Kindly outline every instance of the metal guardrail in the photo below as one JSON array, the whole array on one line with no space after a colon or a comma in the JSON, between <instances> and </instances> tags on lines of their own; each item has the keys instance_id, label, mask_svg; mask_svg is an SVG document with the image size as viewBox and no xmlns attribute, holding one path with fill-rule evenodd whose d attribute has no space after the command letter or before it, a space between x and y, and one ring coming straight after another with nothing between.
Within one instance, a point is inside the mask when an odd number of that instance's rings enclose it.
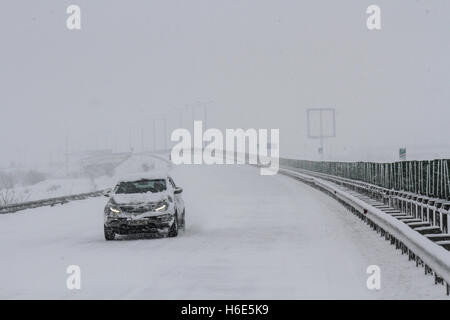
<instances>
[{"instance_id":1,"label":"metal guardrail","mask_svg":"<svg viewBox=\"0 0 450 320\"><path fill-rule=\"evenodd\" d=\"M357 192L363 189L366 195L370 196L374 201L380 197L380 192L387 192L390 190L383 190L378 187L361 182L334 176L301 170L301 172L284 168L280 168L280 173L300 180L332 196L383 236L404 253L408 254L409 260L414 260L417 266L423 266L425 270L425 274L434 274L436 284L445 282L447 295L450 293L450 252L421 234L399 219L364 201L342 188L342 186L349 187ZM385 203L386 199L391 200L389 193L387 193L388 197L383 197L381 202Z\"/></svg>"},{"instance_id":2,"label":"metal guardrail","mask_svg":"<svg viewBox=\"0 0 450 320\"><path fill-rule=\"evenodd\" d=\"M280 158L280 165L294 167L311 171L318 172L365 182L390 189L398 190L402 190L429 197L450 200L450 159L442 159L419 161L405 161L386 163L362 162L340 162L300 160L296 159Z\"/></svg>"},{"instance_id":3,"label":"metal guardrail","mask_svg":"<svg viewBox=\"0 0 450 320\"><path fill-rule=\"evenodd\" d=\"M34 201L30 201L2 206L0 206L0 214L13 213L18 211L40 207L47 206L53 206L57 204L63 204L67 203L71 201L80 200L86 199L92 197L97 197L102 195L110 189L108 189L91 192L72 195L58 197L45 199Z\"/></svg>"}]
</instances>

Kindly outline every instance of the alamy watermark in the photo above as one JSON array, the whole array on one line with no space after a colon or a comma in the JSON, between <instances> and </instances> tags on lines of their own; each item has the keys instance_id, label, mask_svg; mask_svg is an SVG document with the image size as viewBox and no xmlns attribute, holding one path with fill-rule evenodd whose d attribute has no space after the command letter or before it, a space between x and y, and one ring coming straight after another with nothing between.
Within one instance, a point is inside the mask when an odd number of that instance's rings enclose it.
<instances>
[{"instance_id":1,"label":"alamy watermark","mask_svg":"<svg viewBox=\"0 0 450 320\"><path fill-rule=\"evenodd\" d=\"M72 30L81 30L81 9L79 5L71 4L66 9L66 14L70 15L66 18L66 25L67 29ZM377 5L373 4L368 6L365 13L369 15L366 21L366 27L370 30L381 30L381 8Z\"/></svg>"},{"instance_id":2,"label":"alamy watermark","mask_svg":"<svg viewBox=\"0 0 450 320\"><path fill-rule=\"evenodd\" d=\"M66 270L66 273L69 274L69 275L66 281L66 286L68 290L80 290L81 288L81 268L77 265L69 265Z\"/></svg>"},{"instance_id":3,"label":"alamy watermark","mask_svg":"<svg viewBox=\"0 0 450 320\"><path fill-rule=\"evenodd\" d=\"M66 20L66 25L67 29L72 30L80 30L81 28L81 8L77 5L69 5L66 10L66 13L69 15Z\"/></svg>"},{"instance_id":4,"label":"alamy watermark","mask_svg":"<svg viewBox=\"0 0 450 320\"><path fill-rule=\"evenodd\" d=\"M366 272L366 273L370 275L367 279L366 284L367 288L370 290L380 290L381 288L381 270L379 266L375 265L371 265L367 267Z\"/></svg>"},{"instance_id":5,"label":"alamy watermark","mask_svg":"<svg viewBox=\"0 0 450 320\"><path fill-rule=\"evenodd\" d=\"M178 142L171 150L171 159L174 164L246 164L261 165L260 171L261 175L274 175L278 172L279 166L279 129L270 129L270 142L269 140L269 129L249 129L245 130L241 129L225 129L225 137L221 130L213 128L209 128L203 132L203 125L202 121L194 121L194 131L192 136L189 130L183 128L175 129L171 135L171 141Z\"/></svg>"},{"instance_id":6,"label":"alamy watermark","mask_svg":"<svg viewBox=\"0 0 450 320\"><path fill-rule=\"evenodd\" d=\"M367 8L366 13L369 14L369 15L366 21L366 25L369 30L381 30L381 8L377 5L371 5Z\"/></svg>"}]
</instances>

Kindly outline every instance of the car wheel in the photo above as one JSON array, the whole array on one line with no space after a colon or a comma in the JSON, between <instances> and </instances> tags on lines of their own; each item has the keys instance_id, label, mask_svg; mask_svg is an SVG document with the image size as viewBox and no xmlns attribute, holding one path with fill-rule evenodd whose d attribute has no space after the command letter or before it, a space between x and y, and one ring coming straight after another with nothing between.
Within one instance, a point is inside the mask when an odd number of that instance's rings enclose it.
<instances>
[{"instance_id":1,"label":"car wheel","mask_svg":"<svg viewBox=\"0 0 450 320\"><path fill-rule=\"evenodd\" d=\"M171 237L177 237L178 233L178 220L177 215L176 215L173 223L169 231L168 236Z\"/></svg>"},{"instance_id":2,"label":"car wheel","mask_svg":"<svg viewBox=\"0 0 450 320\"><path fill-rule=\"evenodd\" d=\"M104 234L105 238L107 241L114 240L115 238L115 233L111 230L112 229L105 226L104 227Z\"/></svg>"}]
</instances>

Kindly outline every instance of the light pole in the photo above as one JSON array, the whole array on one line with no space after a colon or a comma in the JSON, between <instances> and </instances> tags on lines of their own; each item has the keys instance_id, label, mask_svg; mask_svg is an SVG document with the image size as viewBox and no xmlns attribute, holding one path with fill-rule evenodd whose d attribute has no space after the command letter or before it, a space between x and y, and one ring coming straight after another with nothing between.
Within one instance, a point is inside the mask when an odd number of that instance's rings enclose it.
<instances>
[{"instance_id":1,"label":"light pole","mask_svg":"<svg viewBox=\"0 0 450 320\"><path fill-rule=\"evenodd\" d=\"M66 131L65 142L65 162L66 172L66 176L69 176L69 153L69 136L68 131Z\"/></svg>"},{"instance_id":2,"label":"light pole","mask_svg":"<svg viewBox=\"0 0 450 320\"><path fill-rule=\"evenodd\" d=\"M167 119L164 115L163 122L164 120L164 146L165 146L164 150L167 150Z\"/></svg>"},{"instance_id":3,"label":"light pole","mask_svg":"<svg viewBox=\"0 0 450 320\"><path fill-rule=\"evenodd\" d=\"M186 105L184 107L180 107L176 109L179 111L179 123L180 121L179 125L181 129L182 128L184 123L184 112L188 110L189 110L190 107ZM194 120L194 115L192 115L192 116Z\"/></svg>"},{"instance_id":4,"label":"light pole","mask_svg":"<svg viewBox=\"0 0 450 320\"><path fill-rule=\"evenodd\" d=\"M167 119L165 115L160 115L155 118L153 118L153 151L156 151L156 128L157 120L161 120L163 121L163 125L164 143L164 148L166 151L167 147Z\"/></svg>"},{"instance_id":5,"label":"light pole","mask_svg":"<svg viewBox=\"0 0 450 320\"><path fill-rule=\"evenodd\" d=\"M131 126L129 129L129 149L132 154L133 149L132 151L132 145L131 130Z\"/></svg>"},{"instance_id":6,"label":"light pole","mask_svg":"<svg viewBox=\"0 0 450 320\"><path fill-rule=\"evenodd\" d=\"M199 101L197 102L197 106L203 106L203 114L204 126L205 130L206 130L208 126L207 125L208 116L207 115L208 105L212 104L215 101L211 100L207 100L209 101Z\"/></svg>"},{"instance_id":7,"label":"light pole","mask_svg":"<svg viewBox=\"0 0 450 320\"><path fill-rule=\"evenodd\" d=\"M207 128L207 105L205 104L203 105L204 111L204 125L206 131Z\"/></svg>"},{"instance_id":8,"label":"light pole","mask_svg":"<svg viewBox=\"0 0 450 320\"><path fill-rule=\"evenodd\" d=\"M156 150L156 119L153 119L153 152L157 151Z\"/></svg>"},{"instance_id":9,"label":"light pole","mask_svg":"<svg viewBox=\"0 0 450 320\"><path fill-rule=\"evenodd\" d=\"M146 151L144 149L144 130L145 129L141 128L141 152L142 152Z\"/></svg>"},{"instance_id":10,"label":"light pole","mask_svg":"<svg viewBox=\"0 0 450 320\"><path fill-rule=\"evenodd\" d=\"M320 146L319 151L320 158L323 162L324 158L324 138L329 138L336 137L335 112L335 108L308 108L307 111L307 132L308 138L319 139ZM318 125L316 122L316 124L319 128L319 132L313 132L312 126L311 113L319 113ZM328 133L324 133L324 123L323 114L328 114L331 118L331 123L330 121L331 128L328 128Z\"/></svg>"}]
</instances>

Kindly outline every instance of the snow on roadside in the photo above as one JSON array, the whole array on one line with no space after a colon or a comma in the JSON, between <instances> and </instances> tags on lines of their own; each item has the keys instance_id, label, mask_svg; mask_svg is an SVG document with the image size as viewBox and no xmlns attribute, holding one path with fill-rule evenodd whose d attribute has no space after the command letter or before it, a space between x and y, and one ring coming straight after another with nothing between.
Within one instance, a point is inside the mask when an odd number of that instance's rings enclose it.
<instances>
[{"instance_id":1,"label":"snow on roadside","mask_svg":"<svg viewBox=\"0 0 450 320\"><path fill-rule=\"evenodd\" d=\"M14 190L18 196L19 199L23 199L23 201L31 201L63 196L95 191L95 187L90 179L86 178L68 178L64 179L61 178L57 179L48 179L31 186L23 186L15 187Z\"/></svg>"},{"instance_id":2,"label":"snow on roadside","mask_svg":"<svg viewBox=\"0 0 450 320\"><path fill-rule=\"evenodd\" d=\"M27 201L31 201L77 194L90 192L104 189L112 187L120 177L132 173L138 173L140 172L167 169L167 164L160 161L155 161L154 157L142 155L136 155L131 157L118 166L111 177L103 176L92 179L88 177L72 178L51 178L30 186L17 186L13 189L17 196L19 202Z\"/></svg>"}]
</instances>

